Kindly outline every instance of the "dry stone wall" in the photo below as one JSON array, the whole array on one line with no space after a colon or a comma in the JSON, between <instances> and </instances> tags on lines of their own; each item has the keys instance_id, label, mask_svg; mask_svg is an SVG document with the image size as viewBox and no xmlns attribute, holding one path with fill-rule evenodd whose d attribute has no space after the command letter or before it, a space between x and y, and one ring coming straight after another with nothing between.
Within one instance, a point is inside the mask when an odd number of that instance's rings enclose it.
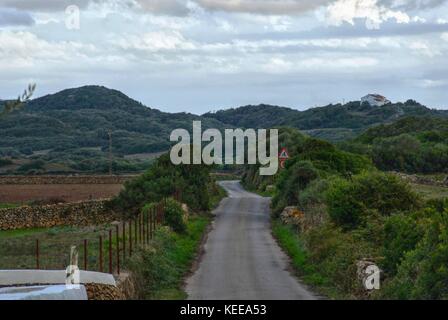
<instances>
[{"instance_id":1,"label":"dry stone wall","mask_svg":"<svg viewBox=\"0 0 448 320\"><path fill-rule=\"evenodd\" d=\"M97 175L81 176L64 176L49 175L45 176L0 176L0 185L34 185L57 184L123 184L128 181L136 177L135 175L111 176L101 176Z\"/></svg>"},{"instance_id":2,"label":"dry stone wall","mask_svg":"<svg viewBox=\"0 0 448 320\"><path fill-rule=\"evenodd\" d=\"M27 206L5 209L0 209L0 230L10 230L26 228L43 228L66 225L75 226L84 226L111 222L122 218L119 214L110 211L105 208L106 200L98 200L94 201L88 201L72 203L65 203L52 205L34 206Z\"/></svg>"}]
</instances>

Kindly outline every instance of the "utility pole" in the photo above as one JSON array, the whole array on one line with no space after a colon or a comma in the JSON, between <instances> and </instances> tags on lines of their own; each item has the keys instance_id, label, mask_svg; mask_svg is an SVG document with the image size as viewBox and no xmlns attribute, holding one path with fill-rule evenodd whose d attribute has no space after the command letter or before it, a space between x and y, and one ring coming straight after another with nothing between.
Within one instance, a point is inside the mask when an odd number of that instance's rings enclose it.
<instances>
[{"instance_id":1,"label":"utility pole","mask_svg":"<svg viewBox=\"0 0 448 320\"><path fill-rule=\"evenodd\" d=\"M112 131L110 130L108 131L109 141L109 175L113 176L112 161L113 161L112 154Z\"/></svg>"}]
</instances>

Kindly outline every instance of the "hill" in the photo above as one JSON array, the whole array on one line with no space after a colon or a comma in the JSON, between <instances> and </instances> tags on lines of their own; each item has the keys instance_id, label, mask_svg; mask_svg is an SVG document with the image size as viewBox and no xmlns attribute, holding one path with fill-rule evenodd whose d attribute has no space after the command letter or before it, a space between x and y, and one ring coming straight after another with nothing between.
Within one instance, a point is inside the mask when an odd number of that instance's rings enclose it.
<instances>
[{"instance_id":1,"label":"hill","mask_svg":"<svg viewBox=\"0 0 448 320\"><path fill-rule=\"evenodd\" d=\"M305 111L300 111L283 107L268 105L249 106L203 114L204 117L210 118L239 127L252 128L250 127L263 128L267 128L283 126L287 126L297 128L306 133L312 136L335 142L341 141L356 137L360 133L370 127L381 124L390 123L400 118L411 116L425 116L448 117L448 111L434 110L428 108L412 100L403 103L390 104L382 107L373 107L367 104L361 105L359 101L351 102L343 105L339 104L309 109Z\"/></svg>"},{"instance_id":2,"label":"hill","mask_svg":"<svg viewBox=\"0 0 448 320\"><path fill-rule=\"evenodd\" d=\"M203 119L199 116L186 113L169 114L147 107L118 91L98 86L86 86L81 88L69 89L32 100L22 109L0 119L0 157L12 157L17 159L16 165L7 169L25 172L31 170L58 171L85 171L106 172L108 168L107 154L109 146L108 131L112 132L115 171L132 171L141 169L134 166L137 160L128 160L128 155L145 154L147 159L151 154L168 150L170 144L168 140L171 131L177 128L191 128L192 120L203 120L203 127L222 128L222 123L213 119Z\"/></svg>"},{"instance_id":3,"label":"hill","mask_svg":"<svg viewBox=\"0 0 448 320\"><path fill-rule=\"evenodd\" d=\"M412 100L402 103L390 104L383 107L373 107L355 102L327 106L300 111L289 108L269 105L248 106L205 114L201 116L185 113L168 113L147 107L118 91L99 86L85 86L78 88L68 89L32 100L22 109L0 118L0 174L11 173L48 173L87 172L104 173L109 171L109 131L112 135L113 167L114 172L131 172L143 170L153 158L170 148L169 137L172 130L179 128L190 130L193 120L201 120L204 128L257 128L290 127L299 129L303 132L314 137L334 142L346 141L354 138L367 129L380 125L388 124L410 116L448 119L448 111L432 110ZM376 137L392 130L381 127L367 133ZM416 130L421 128L417 120L414 126ZM369 144L368 138L362 138L364 144Z\"/></svg>"},{"instance_id":4,"label":"hill","mask_svg":"<svg viewBox=\"0 0 448 320\"><path fill-rule=\"evenodd\" d=\"M339 144L345 150L368 155L379 169L388 171L392 170L411 173L423 173L427 174L442 173L448 172L448 118L428 117L407 117L390 124L385 124L374 127L367 130L352 141Z\"/></svg>"}]
</instances>

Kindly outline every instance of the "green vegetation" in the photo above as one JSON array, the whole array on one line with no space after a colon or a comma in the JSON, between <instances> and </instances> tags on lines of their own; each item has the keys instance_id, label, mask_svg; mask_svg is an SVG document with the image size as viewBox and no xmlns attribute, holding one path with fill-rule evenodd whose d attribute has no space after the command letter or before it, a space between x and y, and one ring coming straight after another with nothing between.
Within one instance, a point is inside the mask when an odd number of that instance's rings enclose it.
<instances>
[{"instance_id":1,"label":"green vegetation","mask_svg":"<svg viewBox=\"0 0 448 320\"><path fill-rule=\"evenodd\" d=\"M418 194L423 198L429 200L433 199L448 198L448 189L447 187L443 187L427 185L415 184L410 184L411 188Z\"/></svg>"},{"instance_id":2,"label":"green vegetation","mask_svg":"<svg viewBox=\"0 0 448 320\"><path fill-rule=\"evenodd\" d=\"M373 107L365 104L361 105L358 101L350 102L343 105L339 104L316 108L300 111L288 108L268 105L254 105L204 114L204 117L215 119L227 124L237 127L248 128L261 128L290 127L299 129L315 137L335 142L354 138L360 133L370 127L381 124L388 123L407 116L429 116L446 117L448 113L444 111L431 110L420 104L414 101L410 100L404 103L390 104L381 108Z\"/></svg>"},{"instance_id":3,"label":"green vegetation","mask_svg":"<svg viewBox=\"0 0 448 320\"><path fill-rule=\"evenodd\" d=\"M355 152L364 154L370 157L378 168L382 170L389 171L393 170L411 173L425 173L423 174L447 172L448 164L448 119L444 118L426 117L408 117L390 124L377 126L366 131L353 141L345 143L341 145L344 149Z\"/></svg>"},{"instance_id":4,"label":"green vegetation","mask_svg":"<svg viewBox=\"0 0 448 320\"><path fill-rule=\"evenodd\" d=\"M200 120L204 129L211 128L223 129L232 127L253 128L291 127L300 129L307 134L320 139L337 142L353 139L359 134L371 127L392 122L410 116L444 118L448 116L446 111L431 110L413 101L388 105L380 108L363 105L356 101L342 105L338 104L301 111L269 105L250 106L210 113L200 116L184 113L171 114L147 107L118 91L99 86L86 86L66 90L29 101L26 99L19 105L27 107L9 109L7 117L0 117L0 158L11 158L14 166L0 171L0 173L18 173L21 166L38 161L44 161L45 165L27 171L22 167L20 173L32 174L81 172L88 173L104 173L109 171L109 132L112 138L113 168L114 173L127 172L141 172L147 169L154 157L170 148L169 136L172 130L182 128L191 131L192 121ZM431 132L416 138L435 142L439 138L436 133ZM442 154L446 149L434 149L436 155ZM0 102L0 110L4 109L5 102Z\"/></svg>"},{"instance_id":5,"label":"green vegetation","mask_svg":"<svg viewBox=\"0 0 448 320\"><path fill-rule=\"evenodd\" d=\"M360 152L366 145L353 143L344 151L326 142L304 136L288 128L282 131L281 145L293 151L285 169L275 176L266 178L258 176L256 166L247 166L243 175L245 185L264 192L268 185L275 185L272 206L274 212L273 231L280 244L291 257L294 267L305 282L315 287L322 293L331 298L368 299L446 299L448 291L446 267L448 263L447 229L448 201L440 198L446 197L446 188L410 185L395 175L378 171L368 159L370 153ZM357 275L357 262L365 259L372 261L382 269L382 290L370 294L366 293ZM296 206L306 214L297 226L283 225L277 218L285 206ZM421 188L431 189L430 194L417 194Z\"/></svg>"},{"instance_id":6,"label":"green vegetation","mask_svg":"<svg viewBox=\"0 0 448 320\"><path fill-rule=\"evenodd\" d=\"M9 208L14 208L20 206L17 204L1 203L0 204L0 209Z\"/></svg>"},{"instance_id":7,"label":"green vegetation","mask_svg":"<svg viewBox=\"0 0 448 320\"><path fill-rule=\"evenodd\" d=\"M149 108L117 91L98 86L86 86L79 88L66 90L25 102L26 107L19 110L11 110L7 117L0 117L0 157L9 157L32 162L40 160L45 162L45 166L29 173L57 172L84 172L101 173L108 172L109 132L112 132L112 147L114 172L130 172L143 171L148 168L151 154L169 150L170 146L169 137L172 130L179 128L191 129L193 120L202 120L203 128L223 128L220 122L185 113L171 114ZM146 154L143 158L127 158L127 155ZM17 173L18 166L14 169L9 173ZM0 101L0 113L2 108Z\"/></svg>"},{"instance_id":8,"label":"green vegetation","mask_svg":"<svg viewBox=\"0 0 448 320\"><path fill-rule=\"evenodd\" d=\"M174 166L171 162L168 155L163 155L155 161L151 167L142 175L126 184L124 190L111 203L112 209L121 211L125 214L130 215L150 210L158 203L163 201L165 208L165 223L169 228L160 228L156 233L155 238L148 247L141 248L127 264L136 281L141 299L181 299L187 296L182 290L183 279L190 269L197 252L207 226L211 220L209 212L225 195L225 191L217 185L210 175L211 167L200 165L189 166L185 165ZM186 203L190 210L188 219L184 214L181 203L171 198L176 191L180 191L181 202Z\"/></svg>"},{"instance_id":9,"label":"green vegetation","mask_svg":"<svg viewBox=\"0 0 448 320\"><path fill-rule=\"evenodd\" d=\"M88 266L89 270L99 270L99 245L98 238L100 234L103 236L103 248L107 248L108 244L107 236L110 225L103 225L99 226L77 227L67 226L63 226L48 228L36 228L5 231L0 231L0 238L1 242L0 251L0 269L32 269L36 267L36 258L35 256L36 240L39 240L40 262L40 269L59 270L64 268L68 265L71 246L77 245L79 250L83 250L83 241L88 239ZM103 259L106 259L106 253Z\"/></svg>"},{"instance_id":10,"label":"green vegetation","mask_svg":"<svg viewBox=\"0 0 448 320\"><path fill-rule=\"evenodd\" d=\"M163 201L164 207L164 223L168 226L175 232L180 233L184 233L186 230L186 225L184 219L184 215L181 203L172 198L168 198ZM154 208L158 205L155 203L151 203L144 206L142 210L143 212L148 213Z\"/></svg>"},{"instance_id":11,"label":"green vegetation","mask_svg":"<svg viewBox=\"0 0 448 320\"><path fill-rule=\"evenodd\" d=\"M21 95L20 94L16 100L2 102L0 99L1 104L0 105L0 118L4 117L14 111L21 109L25 104L25 103L29 101L33 95L36 88L36 84L29 84L28 86Z\"/></svg>"},{"instance_id":12,"label":"green vegetation","mask_svg":"<svg viewBox=\"0 0 448 320\"><path fill-rule=\"evenodd\" d=\"M149 247L143 248L128 262L128 266L139 285L138 290L142 299L186 299L186 293L182 290L183 280L186 275L191 269L191 265L197 254L203 235L211 219L207 216L202 215L193 217L186 225L186 232L181 234L173 232L168 229L159 229L154 240Z\"/></svg>"},{"instance_id":13,"label":"green vegetation","mask_svg":"<svg viewBox=\"0 0 448 320\"><path fill-rule=\"evenodd\" d=\"M354 177L351 181L342 179L334 180L326 194L326 201L330 218L337 224L345 228L355 228L368 222L373 216L389 216L402 211L411 211L419 206L419 200L418 195L411 191L411 188L397 177L377 172L367 172Z\"/></svg>"},{"instance_id":14,"label":"green vegetation","mask_svg":"<svg viewBox=\"0 0 448 320\"><path fill-rule=\"evenodd\" d=\"M196 211L208 211L210 208L210 201L211 188L214 183L209 174L210 168L204 165L181 165L177 166L172 164L168 155L166 154L157 159L154 163L144 174L125 184L125 189L112 201L111 205L115 210L119 210L126 214L137 214L146 203L155 202L159 202L163 199L173 196L177 190L181 191L183 201L192 209Z\"/></svg>"},{"instance_id":15,"label":"green vegetation","mask_svg":"<svg viewBox=\"0 0 448 320\"><path fill-rule=\"evenodd\" d=\"M272 221L273 226L272 227L274 237L276 238L279 244L291 258L292 265L298 276L302 279L309 285L318 288L321 293L328 296L337 297L337 293L333 287L329 283L329 279L325 278L310 260L308 252L305 248L302 240L297 232L292 226L283 224L278 220L276 219Z\"/></svg>"},{"instance_id":16,"label":"green vegetation","mask_svg":"<svg viewBox=\"0 0 448 320\"><path fill-rule=\"evenodd\" d=\"M0 167L1 167L13 164L13 163L10 159L6 159L0 158Z\"/></svg>"}]
</instances>

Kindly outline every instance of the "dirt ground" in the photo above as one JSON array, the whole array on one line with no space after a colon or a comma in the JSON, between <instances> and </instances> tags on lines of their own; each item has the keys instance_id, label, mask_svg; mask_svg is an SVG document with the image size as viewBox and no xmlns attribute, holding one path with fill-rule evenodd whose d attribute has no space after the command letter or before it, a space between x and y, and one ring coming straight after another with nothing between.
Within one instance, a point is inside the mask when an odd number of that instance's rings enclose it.
<instances>
[{"instance_id":1,"label":"dirt ground","mask_svg":"<svg viewBox=\"0 0 448 320\"><path fill-rule=\"evenodd\" d=\"M73 202L85 200L100 199L110 198L118 194L124 185L118 184L57 184L53 185L49 184L43 185L0 185L0 203L27 203L32 201L53 199L55 198L64 200L66 202Z\"/></svg>"}]
</instances>

